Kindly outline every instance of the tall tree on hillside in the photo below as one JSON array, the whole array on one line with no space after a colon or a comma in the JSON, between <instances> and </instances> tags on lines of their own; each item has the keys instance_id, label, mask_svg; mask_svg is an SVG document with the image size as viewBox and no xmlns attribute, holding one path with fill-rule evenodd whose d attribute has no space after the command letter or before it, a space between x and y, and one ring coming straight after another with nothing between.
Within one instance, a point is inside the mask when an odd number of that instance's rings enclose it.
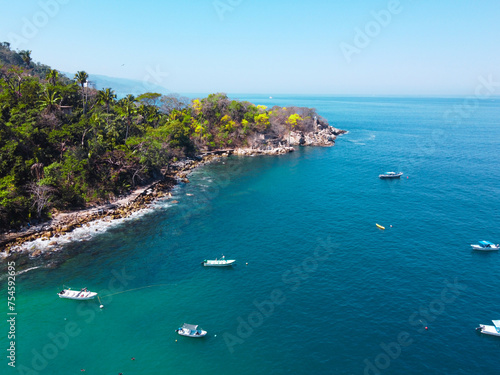
<instances>
[{"instance_id":1,"label":"tall tree on hillside","mask_svg":"<svg viewBox=\"0 0 500 375\"><path fill-rule=\"evenodd\" d=\"M161 113L157 106L156 106L141 104L138 109L138 113L140 114L142 118L142 122L156 128L161 118Z\"/></svg>"},{"instance_id":2,"label":"tall tree on hillside","mask_svg":"<svg viewBox=\"0 0 500 375\"><path fill-rule=\"evenodd\" d=\"M31 55L32 50L22 50L24 51L20 51L19 54L29 70L31 63L32 60Z\"/></svg>"},{"instance_id":3,"label":"tall tree on hillside","mask_svg":"<svg viewBox=\"0 0 500 375\"><path fill-rule=\"evenodd\" d=\"M45 78L53 85L55 85L59 76L59 72L55 69L50 69L47 73Z\"/></svg>"},{"instance_id":4,"label":"tall tree on hillside","mask_svg":"<svg viewBox=\"0 0 500 375\"><path fill-rule=\"evenodd\" d=\"M110 103L112 103L117 96L114 91L110 88L106 88L101 90L98 92L98 99L100 103L105 105L106 107L106 113L109 114L109 109Z\"/></svg>"},{"instance_id":5,"label":"tall tree on hillside","mask_svg":"<svg viewBox=\"0 0 500 375\"><path fill-rule=\"evenodd\" d=\"M26 79L26 76L22 68L18 66L13 66L7 70L0 67L0 83L2 80L6 84L10 91L14 99L17 101L21 95L21 86Z\"/></svg>"},{"instance_id":6,"label":"tall tree on hillside","mask_svg":"<svg viewBox=\"0 0 500 375\"><path fill-rule=\"evenodd\" d=\"M158 93L147 92L138 96L137 97L136 99L139 103L144 104L150 106L159 106L162 95Z\"/></svg>"},{"instance_id":7,"label":"tall tree on hillside","mask_svg":"<svg viewBox=\"0 0 500 375\"><path fill-rule=\"evenodd\" d=\"M104 122L104 116L102 112L98 111L94 111L92 115L89 119L88 127L84 129L82 136L81 144L82 148L85 147L85 139L86 135L92 131L94 134L94 143L95 145L97 139L98 133L102 130L102 126ZM91 153L91 152L90 151L88 155L90 159Z\"/></svg>"},{"instance_id":8,"label":"tall tree on hillside","mask_svg":"<svg viewBox=\"0 0 500 375\"><path fill-rule=\"evenodd\" d=\"M84 115L86 111L86 108L85 88L84 86L88 79L88 74L84 71L77 71L77 72L74 77L75 80L80 84L82 91L83 111Z\"/></svg>"},{"instance_id":9,"label":"tall tree on hillside","mask_svg":"<svg viewBox=\"0 0 500 375\"><path fill-rule=\"evenodd\" d=\"M94 145L97 141L98 134L102 133L104 126L104 117L102 113L103 112L95 111L91 117L90 116L90 121L91 129L89 130L92 130L94 134L94 139L93 137ZM108 121L107 117L106 119L106 123ZM83 145L83 140L82 143Z\"/></svg>"},{"instance_id":10,"label":"tall tree on hillside","mask_svg":"<svg viewBox=\"0 0 500 375\"><path fill-rule=\"evenodd\" d=\"M295 128L300 120L301 123L304 120L298 114L294 113L289 116L286 122L289 126L288 139L288 146L290 146L290 137L292 128Z\"/></svg>"},{"instance_id":11,"label":"tall tree on hillside","mask_svg":"<svg viewBox=\"0 0 500 375\"><path fill-rule=\"evenodd\" d=\"M182 110L188 107L190 103L190 99L186 97L181 96L177 93L173 93L168 95L160 97L160 108L163 113L170 114L174 110Z\"/></svg>"},{"instance_id":12,"label":"tall tree on hillside","mask_svg":"<svg viewBox=\"0 0 500 375\"><path fill-rule=\"evenodd\" d=\"M136 98L130 94L126 96L128 97L122 99L118 102L119 104L118 110L121 117L125 119L126 125L126 129L125 142L128 138L133 115L137 113Z\"/></svg>"}]
</instances>

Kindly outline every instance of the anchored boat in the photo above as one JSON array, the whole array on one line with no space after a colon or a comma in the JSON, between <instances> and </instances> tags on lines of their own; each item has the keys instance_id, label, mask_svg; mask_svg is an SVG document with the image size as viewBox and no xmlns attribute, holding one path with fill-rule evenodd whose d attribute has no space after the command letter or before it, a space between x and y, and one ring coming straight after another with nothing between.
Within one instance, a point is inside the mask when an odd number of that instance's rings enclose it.
<instances>
[{"instance_id":1,"label":"anchored boat","mask_svg":"<svg viewBox=\"0 0 500 375\"><path fill-rule=\"evenodd\" d=\"M393 172L385 172L384 174L380 174L379 177L379 178L384 179L391 179L400 178L403 173L404 172L397 172L399 173Z\"/></svg>"},{"instance_id":2,"label":"anchored boat","mask_svg":"<svg viewBox=\"0 0 500 375\"><path fill-rule=\"evenodd\" d=\"M204 260L202 263L203 266L209 266L220 267L229 266L233 265L236 261L237 260L226 260L224 256L222 256L221 259L209 260Z\"/></svg>"},{"instance_id":3,"label":"anchored boat","mask_svg":"<svg viewBox=\"0 0 500 375\"><path fill-rule=\"evenodd\" d=\"M496 336L500 336L500 320L494 320L492 321L494 325L483 325L481 324L475 329L480 332L484 334Z\"/></svg>"},{"instance_id":4,"label":"anchored boat","mask_svg":"<svg viewBox=\"0 0 500 375\"><path fill-rule=\"evenodd\" d=\"M80 290L63 289L61 292L57 293L60 298L63 298L79 300L89 300L94 298L97 294L96 292L92 292L87 290L87 288L84 288Z\"/></svg>"},{"instance_id":5,"label":"anchored boat","mask_svg":"<svg viewBox=\"0 0 500 375\"><path fill-rule=\"evenodd\" d=\"M179 327L176 331L178 334L183 336L199 338L205 336L208 332L197 328L200 326L196 325L188 324L184 323L182 327Z\"/></svg>"},{"instance_id":6,"label":"anchored boat","mask_svg":"<svg viewBox=\"0 0 500 375\"><path fill-rule=\"evenodd\" d=\"M472 244L471 247L472 245L473 250L490 251L499 250L499 248L500 248L498 244L496 245L489 241L479 241L479 243L477 244Z\"/></svg>"}]
</instances>

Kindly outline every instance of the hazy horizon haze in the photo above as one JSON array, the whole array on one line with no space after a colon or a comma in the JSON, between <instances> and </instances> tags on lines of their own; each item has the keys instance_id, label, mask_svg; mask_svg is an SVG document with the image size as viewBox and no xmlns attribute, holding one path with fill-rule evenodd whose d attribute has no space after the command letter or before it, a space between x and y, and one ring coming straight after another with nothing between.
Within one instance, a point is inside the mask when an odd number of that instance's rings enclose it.
<instances>
[{"instance_id":1,"label":"hazy horizon haze","mask_svg":"<svg viewBox=\"0 0 500 375\"><path fill-rule=\"evenodd\" d=\"M3 1L0 19L0 41L10 42L13 49L32 50L33 59L62 71L73 72L84 70L91 74L130 79L161 86L173 92L211 92L281 94L386 95L472 95L481 77L491 77L494 82L500 81L500 24L498 20L500 2L491 0L454 2L447 0L438 3L397 0L385 1L356 0L347 4L339 1L292 1L198 0L189 2L123 1L119 4L77 0L30 0L16 3Z\"/></svg>"}]
</instances>

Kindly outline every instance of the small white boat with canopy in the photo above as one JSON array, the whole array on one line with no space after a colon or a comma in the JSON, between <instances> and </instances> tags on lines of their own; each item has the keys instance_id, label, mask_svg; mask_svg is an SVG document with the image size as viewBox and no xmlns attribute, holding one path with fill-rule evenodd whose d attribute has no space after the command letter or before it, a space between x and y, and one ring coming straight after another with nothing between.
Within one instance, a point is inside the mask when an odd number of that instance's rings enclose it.
<instances>
[{"instance_id":1,"label":"small white boat with canopy","mask_svg":"<svg viewBox=\"0 0 500 375\"><path fill-rule=\"evenodd\" d=\"M482 240L484 241L479 241L479 243L477 244L473 244L471 245L474 251L475 250L488 251L492 251L499 250L500 248L498 244L496 245L489 241L486 241Z\"/></svg>"},{"instance_id":2,"label":"small white boat with canopy","mask_svg":"<svg viewBox=\"0 0 500 375\"><path fill-rule=\"evenodd\" d=\"M481 332L479 333L488 334L486 335L500 336L500 320L494 320L492 321L494 325L484 325L480 324L478 328L475 329Z\"/></svg>"},{"instance_id":3,"label":"small white boat with canopy","mask_svg":"<svg viewBox=\"0 0 500 375\"><path fill-rule=\"evenodd\" d=\"M63 289L61 292L57 293L60 298L63 298L79 300L89 300L94 298L98 293L94 292L88 291L86 287L80 290L72 290L69 288L67 289Z\"/></svg>"},{"instance_id":4,"label":"small white boat with canopy","mask_svg":"<svg viewBox=\"0 0 500 375\"><path fill-rule=\"evenodd\" d=\"M202 263L203 266L224 267L233 265L236 261L237 260L226 260L224 256L223 255L220 259L210 260L204 260Z\"/></svg>"},{"instance_id":5,"label":"small white boat with canopy","mask_svg":"<svg viewBox=\"0 0 500 375\"><path fill-rule=\"evenodd\" d=\"M208 332L197 328L200 326L184 323L182 327L179 327L176 331L178 334L183 336L199 338L205 336Z\"/></svg>"}]
</instances>

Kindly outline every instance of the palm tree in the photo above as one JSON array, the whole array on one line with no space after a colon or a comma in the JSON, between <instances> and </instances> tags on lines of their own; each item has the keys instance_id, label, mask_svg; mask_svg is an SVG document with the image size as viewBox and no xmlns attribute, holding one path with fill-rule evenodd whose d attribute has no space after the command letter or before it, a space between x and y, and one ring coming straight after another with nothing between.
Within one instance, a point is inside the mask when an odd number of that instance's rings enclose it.
<instances>
[{"instance_id":1,"label":"palm tree","mask_svg":"<svg viewBox=\"0 0 500 375\"><path fill-rule=\"evenodd\" d=\"M117 96L114 91L110 88L106 88L101 90L98 92L98 98L100 103L106 105L106 113L109 114L109 109L110 103L112 103Z\"/></svg>"},{"instance_id":2,"label":"palm tree","mask_svg":"<svg viewBox=\"0 0 500 375\"><path fill-rule=\"evenodd\" d=\"M85 91L84 86L87 81L89 76L88 75L85 71L77 71L77 72L74 77L75 80L81 85L82 91L83 111L84 115L85 114L86 108Z\"/></svg>"},{"instance_id":3,"label":"palm tree","mask_svg":"<svg viewBox=\"0 0 500 375\"><path fill-rule=\"evenodd\" d=\"M94 132L94 142L97 138L97 136L101 130L103 126L104 122L104 117L102 113L97 111L95 112L94 112L90 119L90 122L92 126L92 128Z\"/></svg>"},{"instance_id":4,"label":"palm tree","mask_svg":"<svg viewBox=\"0 0 500 375\"><path fill-rule=\"evenodd\" d=\"M120 136L119 131L117 127L116 121L111 121L111 123L108 122L105 126L105 129L106 137L111 140L112 145L114 149L118 140Z\"/></svg>"},{"instance_id":5,"label":"palm tree","mask_svg":"<svg viewBox=\"0 0 500 375\"><path fill-rule=\"evenodd\" d=\"M58 94L56 90L50 87L47 87L44 91L40 100L39 99L40 108L46 110L50 113L51 112L59 107L59 104L62 99L60 95Z\"/></svg>"},{"instance_id":6,"label":"palm tree","mask_svg":"<svg viewBox=\"0 0 500 375\"><path fill-rule=\"evenodd\" d=\"M53 85L55 85L59 76L59 72L55 69L50 69L47 73L45 78Z\"/></svg>"},{"instance_id":7,"label":"palm tree","mask_svg":"<svg viewBox=\"0 0 500 375\"><path fill-rule=\"evenodd\" d=\"M161 118L161 114L159 109L156 107L150 107L149 116L149 122L153 124L154 127L156 128Z\"/></svg>"},{"instance_id":8,"label":"palm tree","mask_svg":"<svg viewBox=\"0 0 500 375\"><path fill-rule=\"evenodd\" d=\"M160 112L157 106L145 105L143 104L139 107L138 112L142 117L144 122L148 124L153 125L153 127L156 127L158 122L160 119Z\"/></svg>"},{"instance_id":9,"label":"palm tree","mask_svg":"<svg viewBox=\"0 0 500 375\"><path fill-rule=\"evenodd\" d=\"M101 129L104 122L104 117L101 111L95 111L92 115L89 120L90 127L86 128L83 133L81 143L82 147L84 147L85 143L85 137L88 132L93 131L94 133L94 144L96 144L97 138L97 136Z\"/></svg>"},{"instance_id":10,"label":"palm tree","mask_svg":"<svg viewBox=\"0 0 500 375\"><path fill-rule=\"evenodd\" d=\"M133 115L137 113L137 108L136 103L137 101L133 95L129 94L124 98L119 101L119 108L118 106L119 113L126 121L126 129L125 142L128 138L132 117Z\"/></svg>"},{"instance_id":11,"label":"palm tree","mask_svg":"<svg viewBox=\"0 0 500 375\"><path fill-rule=\"evenodd\" d=\"M31 56L31 50L22 50L24 51L20 51L19 54L21 57L23 61L29 69L31 64L32 59Z\"/></svg>"}]
</instances>

